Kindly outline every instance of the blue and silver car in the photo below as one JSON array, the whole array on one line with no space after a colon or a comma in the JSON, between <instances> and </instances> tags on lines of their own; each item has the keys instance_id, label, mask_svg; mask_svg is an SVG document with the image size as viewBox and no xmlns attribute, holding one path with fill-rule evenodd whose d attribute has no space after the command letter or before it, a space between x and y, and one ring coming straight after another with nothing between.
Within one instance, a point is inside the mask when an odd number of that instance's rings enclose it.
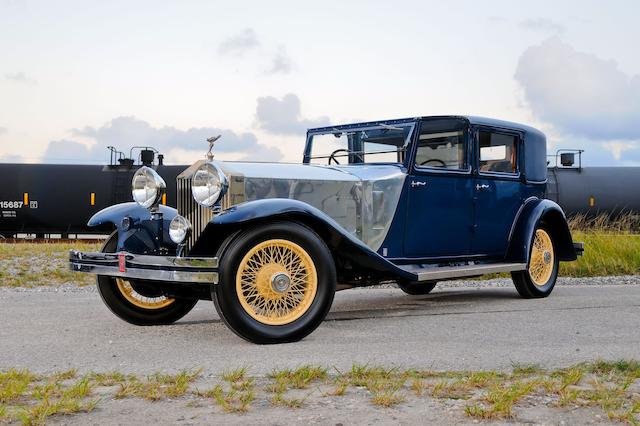
<instances>
[{"instance_id":1,"label":"blue and silver car","mask_svg":"<svg viewBox=\"0 0 640 426\"><path fill-rule=\"evenodd\" d=\"M177 210L160 203L166 184L153 168L143 167L135 173L132 183L133 202L111 206L90 218L89 226L112 223L116 229L99 253L70 252L71 270L96 274L99 293L112 312L127 322L140 325L170 324L187 314L200 299L212 300L221 318L237 335L254 343L294 342L310 334L328 315L336 290L394 282L409 295L429 294L438 281L496 273L510 272L516 289L523 298L548 297L556 282L560 261L573 261L583 252L582 244L573 242L564 213L557 204L543 197L547 180L546 138L540 131L524 125L478 117L456 116L431 116L309 129L300 164L216 161L211 151L215 138L210 139L209 154L177 176Z\"/></svg>"}]
</instances>

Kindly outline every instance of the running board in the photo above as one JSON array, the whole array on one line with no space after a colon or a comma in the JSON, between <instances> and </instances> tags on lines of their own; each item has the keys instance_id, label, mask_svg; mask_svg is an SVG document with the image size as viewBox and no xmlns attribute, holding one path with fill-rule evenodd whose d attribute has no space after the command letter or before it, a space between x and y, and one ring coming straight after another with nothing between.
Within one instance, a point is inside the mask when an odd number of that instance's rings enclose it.
<instances>
[{"instance_id":1,"label":"running board","mask_svg":"<svg viewBox=\"0 0 640 426\"><path fill-rule=\"evenodd\" d=\"M494 263L490 264L481 264L458 266L431 266L423 267L420 265L397 265L407 272L414 274L416 281L435 281L455 278L459 278L494 273L509 272L526 270L527 266L526 263Z\"/></svg>"}]
</instances>

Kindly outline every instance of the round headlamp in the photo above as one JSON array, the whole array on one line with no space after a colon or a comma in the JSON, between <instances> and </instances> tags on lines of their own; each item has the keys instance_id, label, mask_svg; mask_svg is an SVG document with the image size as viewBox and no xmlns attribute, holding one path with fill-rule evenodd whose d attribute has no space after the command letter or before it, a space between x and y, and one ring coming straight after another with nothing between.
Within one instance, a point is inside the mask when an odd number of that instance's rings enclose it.
<instances>
[{"instance_id":1,"label":"round headlamp","mask_svg":"<svg viewBox=\"0 0 640 426\"><path fill-rule=\"evenodd\" d=\"M145 166L137 170L132 179L132 191L133 199L140 205L145 208L153 208L159 204L166 189L165 181L151 168Z\"/></svg>"},{"instance_id":2,"label":"round headlamp","mask_svg":"<svg viewBox=\"0 0 640 426\"><path fill-rule=\"evenodd\" d=\"M218 167L211 163L204 163L195 173L192 178L192 194L195 201L199 204L205 207L212 207L220 200L225 193L228 187L228 182L226 176Z\"/></svg>"},{"instance_id":3,"label":"round headlamp","mask_svg":"<svg viewBox=\"0 0 640 426\"><path fill-rule=\"evenodd\" d=\"M169 227L169 235L172 241L177 244L181 244L186 238L191 230L191 223L184 216L176 215L171 221Z\"/></svg>"}]
</instances>

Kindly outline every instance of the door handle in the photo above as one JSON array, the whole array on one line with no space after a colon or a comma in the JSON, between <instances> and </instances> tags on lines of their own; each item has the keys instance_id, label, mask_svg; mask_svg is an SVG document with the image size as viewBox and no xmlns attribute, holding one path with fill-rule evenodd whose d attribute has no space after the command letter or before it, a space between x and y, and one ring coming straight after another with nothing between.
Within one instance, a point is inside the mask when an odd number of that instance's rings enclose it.
<instances>
[{"instance_id":1,"label":"door handle","mask_svg":"<svg viewBox=\"0 0 640 426\"><path fill-rule=\"evenodd\" d=\"M421 186L426 186L426 182L424 181L411 181L411 187L416 188L414 187Z\"/></svg>"},{"instance_id":2,"label":"door handle","mask_svg":"<svg viewBox=\"0 0 640 426\"><path fill-rule=\"evenodd\" d=\"M477 191L489 189L490 186L486 184L476 184L475 188L476 188Z\"/></svg>"}]
</instances>

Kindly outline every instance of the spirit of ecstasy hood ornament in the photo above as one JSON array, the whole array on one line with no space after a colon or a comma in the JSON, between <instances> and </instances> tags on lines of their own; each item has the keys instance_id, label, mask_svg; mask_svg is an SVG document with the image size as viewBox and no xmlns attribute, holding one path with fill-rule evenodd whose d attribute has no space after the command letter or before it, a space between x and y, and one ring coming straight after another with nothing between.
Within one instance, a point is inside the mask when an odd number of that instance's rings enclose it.
<instances>
[{"instance_id":1,"label":"spirit of ecstasy hood ornament","mask_svg":"<svg viewBox=\"0 0 640 426\"><path fill-rule=\"evenodd\" d=\"M221 135L211 137L206 140L209 144L209 148L207 154L206 152L206 157L208 161L212 161L214 157L214 155L212 152L212 150L216 141L221 138Z\"/></svg>"}]
</instances>

